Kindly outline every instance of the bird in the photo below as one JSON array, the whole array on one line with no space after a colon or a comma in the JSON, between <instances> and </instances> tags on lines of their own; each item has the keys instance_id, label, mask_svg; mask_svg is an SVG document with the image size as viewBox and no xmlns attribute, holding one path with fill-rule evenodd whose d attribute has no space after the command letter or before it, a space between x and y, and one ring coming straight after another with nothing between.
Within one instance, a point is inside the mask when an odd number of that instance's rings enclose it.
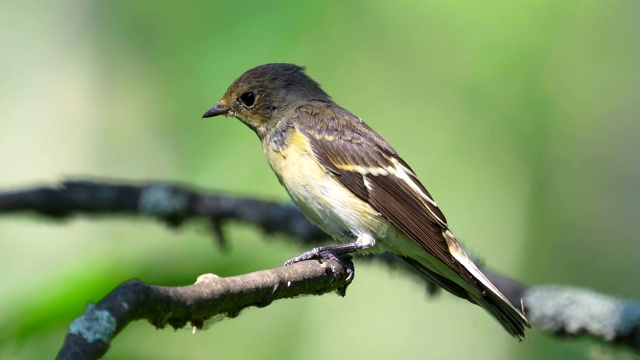
<instances>
[{"instance_id":1,"label":"bird","mask_svg":"<svg viewBox=\"0 0 640 360\"><path fill-rule=\"evenodd\" d=\"M315 248L287 262L286 265L305 260L318 259L327 254L337 256L358 252L363 254L389 252L396 254L427 279L453 294L481 307L497 320L508 333L520 340L525 337L525 327L531 327L523 312L516 309L500 291L482 272L467 254L450 229L440 208L412 169L384 139L361 119L337 104L306 72L305 68L296 64L275 63L258 66L247 71L235 80L216 104L204 114L203 119L218 116L234 117L254 131L259 138L267 161L293 202L307 218L339 243Z\"/></svg>"}]
</instances>

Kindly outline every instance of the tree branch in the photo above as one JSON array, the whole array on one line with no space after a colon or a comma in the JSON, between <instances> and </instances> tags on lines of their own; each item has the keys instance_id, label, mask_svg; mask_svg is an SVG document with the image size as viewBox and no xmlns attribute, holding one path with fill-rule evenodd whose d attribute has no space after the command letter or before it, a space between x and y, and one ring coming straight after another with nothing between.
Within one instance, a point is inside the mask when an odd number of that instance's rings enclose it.
<instances>
[{"instance_id":1,"label":"tree branch","mask_svg":"<svg viewBox=\"0 0 640 360\"><path fill-rule=\"evenodd\" d=\"M220 245L225 243L222 228L223 221L232 220L252 224L269 233L281 233L310 246L326 240L328 236L312 225L294 206L266 201L206 193L184 186L165 183L121 184L104 181L64 181L59 187L45 187L0 193L0 214L33 212L50 218L64 218L76 215L101 214L141 215L157 218L171 226L178 226L191 219L208 219ZM485 270L488 277L514 304L524 303L525 312L535 329L559 336L590 336L607 343L623 344L640 353L640 304L597 293L593 291L566 286L528 286ZM90 316L100 319L98 310L107 309L115 319L115 327L109 331L104 344L96 354L103 354L108 346L108 341L131 320L146 318L158 326L190 323L197 327L203 318L221 313L234 314L233 309L212 305L203 313L199 304L212 304L219 294L211 298L205 296L198 302L188 301L187 297L175 295L181 292L190 293L193 286L209 291L223 281L237 281L253 273L228 279L206 277L190 287L172 288L145 285L135 281L124 283L74 322L59 356L64 359L67 349L77 348L75 344L90 339L74 332L76 328L84 329ZM254 273L275 278L273 284L279 284L270 296L258 284L249 282L245 290L223 299L222 303L235 305L237 310L253 305L259 306L269 304L263 300L273 295L273 299L295 296L294 290L276 296L275 292L291 279L284 281L283 274L293 269L287 267ZM344 288L342 266L332 273L314 261L295 264L295 270L313 279L315 273L321 275L312 286L308 284L295 289L319 293ZM103 305L127 290L149 294L139 304L145 311L134 309L122 318L115 316L113 306ZM392 254L384 254L370 259L403 269L414 276L419 276Z\"/></svg>"},{"instance_id":2,"label":"tree branch","mask_svg":"<svg viewBox=\"0 0 640 360\"><path fill-rule=\"evenodd\" d=\"M308 221L293 205L215 194L208 194L182 185L165 183L123 184L105 181L77 180L75 181L63 181L59 186L32 188L10 192L0 193L0 214L23 213L34 213L54 219L62 219L77 215L137 215L156 218L173 227L181 226L186 220L203 219L209 220L219 242L224 245L225 239L220 226L225 220L233 220L256 225L267 233L276 232L287 235L306 243L317 243L329 239L327 235Z\"/></svg>"},{"instance_id":3,"label":"tree branch","mask_svg":"<svg viewBox=\"0 0 640 360\"><path fill-rule=\"evenodd\" d=\"M218 320L224 317L234 318L244 309L251 306L263 307L269 305L274 300L302 295L317 295L333 291L344 295L344 291L353 278L352 266L345 266L335 259L327 262L306 261L275 269L259 271L243 275L225 278L210 274L201 275L193 285L180 287L171 287L148 285L136 280L131 280L120 285L98 303L88 305L83 315L75 319L71 325L57 359L98 359L106 352L112 339L127 325L134 320L146 319L159 329L169 325L175 329L182 328L188 323L195 329L200 329L208 319Z\"/></svg>"}]
</instances>

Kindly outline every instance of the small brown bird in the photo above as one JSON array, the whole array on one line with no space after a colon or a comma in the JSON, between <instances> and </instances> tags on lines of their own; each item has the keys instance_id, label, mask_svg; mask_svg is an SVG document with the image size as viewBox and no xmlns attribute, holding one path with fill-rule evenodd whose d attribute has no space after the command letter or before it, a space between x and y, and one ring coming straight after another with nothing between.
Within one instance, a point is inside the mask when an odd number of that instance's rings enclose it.
<instances>
[{"instance_id":1,"label":"small brown bird","mask_svg":"<svg viewBox=\"0 0 640 360\"><path fill-rule=\"evenodd\" d=\"M316 248L290 260L287 264L319 257L323 254L339 255L355 251L376 253L388 251L400 256L424 276L448 291L484 308L512 335L518 338L524 338L524 328L530 326L527 320L483 274L467 255L449 228L441 210L409 166L386 141L360 119L334 102L315 81L304 73L304 68L293 64L267 64L249 70L233 82L217 105L204 114L204 118L222 115L235 117L252 129L260 137L265 155L271 167L295 204L311 221L342 244Z\"/></svg>"}]
</instances>

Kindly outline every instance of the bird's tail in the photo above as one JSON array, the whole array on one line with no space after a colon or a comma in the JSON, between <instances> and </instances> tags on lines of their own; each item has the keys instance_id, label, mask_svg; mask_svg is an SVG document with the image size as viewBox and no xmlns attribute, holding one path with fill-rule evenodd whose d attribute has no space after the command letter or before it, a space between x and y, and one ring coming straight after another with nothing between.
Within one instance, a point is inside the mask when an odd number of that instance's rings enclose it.
<instances>
[{"instance_id":1,"label":"bird's tail","mask_svg":"<svg viewBox=\"0 0 640 360\"><path fill-rule=\"evenodd\" d=\"M514 307L511 303L477 268L469 259L469 261L473 266L475 271L470 271L478 281L477 284L484 291L481 292L471 287L466 287L432 270L416 260L408 257L401 257L405 261L427 279L435 283L452 294L465 299L480 306L502 325L505 330L515 337L520 340L525 337L525 327L531 327L523 313Z\"/></svg>"}]
</instances>

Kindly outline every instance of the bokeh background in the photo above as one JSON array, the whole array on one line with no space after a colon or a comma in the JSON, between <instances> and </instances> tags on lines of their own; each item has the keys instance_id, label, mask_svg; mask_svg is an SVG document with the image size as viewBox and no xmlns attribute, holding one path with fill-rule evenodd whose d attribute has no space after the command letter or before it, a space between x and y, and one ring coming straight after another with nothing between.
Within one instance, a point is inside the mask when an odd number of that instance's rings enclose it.
<instances>
[{"instance_id":1,"label":"bokeh background","mask_svg":"<svg viewBox=\"0 0 640 360\"><path fill-rule=\"evenodd\" d=\"M0 11L0 189L6 190L86 176L136 181L155 180L177 181L226 193L289 201L265 162L256 136L234 119L200 119L238 75L256 65L272 62L291 62L307 66L309 72L337 102L364 119L390 141L420 176L446 213L454 232L493 269L527 283L578 285L624 298L640 300L638 222L640 195L640 4L636 1L520 1L516 2L370 1L269 2L261 1L85 1L1 2ZM636 355L587 340L558 340L533 330L522 344L512 339L483 311L449 295L427 298L421 282L369 263L357 265L357 277L346 298L331 295L278 302L267 308L249 310L236 319L223 321L193 336L189 330L156 330L144 321L130 325L114 340L107 359L225 359L385 359L389 358L478 359L626 359ZM88 301L97 301L121 282L134 277L153 284L180 285L192 283L199 274L210 272L226 276L274 267L305 250L275 236L267 237L250 227L237 224L226 225L230 246L225 252L215 248L204 224L193 224L175 231L149 220L137 218L76 218L60 223L25 216L0 217L0 359L53 358L72 319L81 314Z\"/></svg>"}]
</instances>

